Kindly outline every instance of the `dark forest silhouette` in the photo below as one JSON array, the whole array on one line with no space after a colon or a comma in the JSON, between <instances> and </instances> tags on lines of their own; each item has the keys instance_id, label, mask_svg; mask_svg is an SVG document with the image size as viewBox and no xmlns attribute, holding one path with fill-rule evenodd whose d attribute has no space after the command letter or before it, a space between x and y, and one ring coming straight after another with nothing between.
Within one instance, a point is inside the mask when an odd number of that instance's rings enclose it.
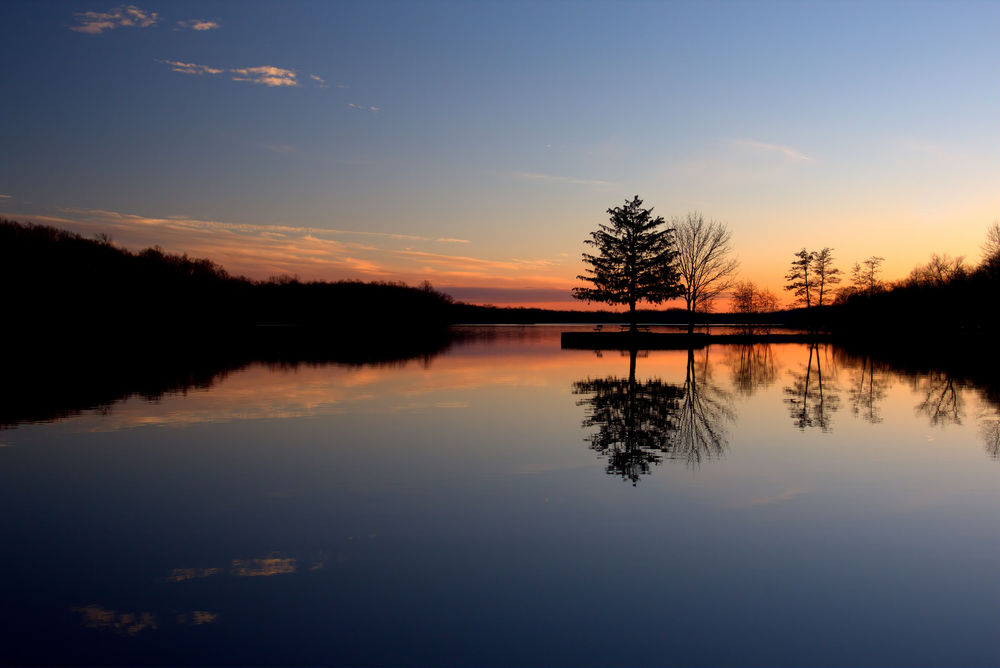
<instances>
[{"instance_id":1,"label":"dark forest silhouette","mask_svg":"<svg viewBox=\"0 0 1000 668\"><path fill-rule=\"evenodd\" d=\"M345 281L304 281L288 276L261 281L233 276L210 260L167 253L156 247L132 253L115 245L106 237L91 239L55 228L0 219L0 280L5 287L4 313L7 334L22 340L59 337L71 330L75 339L100 346L116 343L108 337L159 339L182 332L190 338L243 336L248 329L283 327L324 330L332 342L395 345L403 338L432 338L454 323L543 323L563 322L620 323L629 316L622 313L480 306L457 302L428 285L410 287L400 283ZM987 241L984 259L976 266L966 265L963 259L935 255L900 282L886 283L877 276L879 257L857 264L853 284L840 290L833 304L828 297L802 308L775 311L775 299L751 299L743 309L734 301L734 313L698 313L699 324L738 324L748 336L767 336L774 326L816 332L844 341L894 341L899 345L914 346L960 340L986 345L1000 334L1000 311L992 306L1000 292L1000 244ZM689 324L685 309L635 309L635 321L651 324ZM803 250L813 276L825 274L824 290L839 280L828 247L817 253ZM990 233L1000 239L1000 227Z\"/></svg>"},{"instance_id":2,"label":"dark forest silhouette","mask_svg":"<svg viewBox=\"0 0 1000 668\"><path fill-rule=\"evenodd\" d=\"M364 338L369 341L373 332L387 331L397 335L402 326L409 336L420 336L449 324L451 299L426 285L416 288L394 283L300 281L293 277L277 277L261 282L233 276L210 260L166 253L156 247L134 252L114 246L107 237L92 239L46 226L25 224L0 219L0 281L5 287L4 309L8 332L57 333L72 327L75 337L85 337L88 333L157 335L166 331L197 334L235 328L282 325L317 327L337 331L338 336L349 336L364 328Z\"/></svg>"}]
</instances>

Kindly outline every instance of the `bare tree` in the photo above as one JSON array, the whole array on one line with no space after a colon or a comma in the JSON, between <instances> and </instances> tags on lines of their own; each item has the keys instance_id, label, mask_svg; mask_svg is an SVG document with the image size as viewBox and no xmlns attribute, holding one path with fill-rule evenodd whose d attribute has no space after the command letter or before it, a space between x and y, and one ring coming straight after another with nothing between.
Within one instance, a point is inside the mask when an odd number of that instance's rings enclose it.
<instances>
[{"instance_id":1,"label":"bare tree","mask_svg":"<svg viewBox=\"0 0 1000 668\"><path fill-rule=\"evenodd\" d=\"M752 335L758 332L767 333L771 327L767 325L760 325L758 315L772 313L778 309L778 298L769 290L757 287L751 280L735 283L731 292L732 308L736 312L750 317L743 323L742 330L744 334Z\"/></svg>"},{"instance_id":2,"label":"bare tree","mask_svg":"<svg viewBox=\"0 0 1000 668\"><path fill-rule=\"evenodd\" d=\"M909 283L920 285L943 285L957 278L963 277L967 273L963 255L952 259L947 253L942 256L934 253L928 263L914 268L907 279Z\"/></svg>"},{"instance_id":3,"label":"bare tree","mask_svg":"<svg viewBox=\"0 0 1000 668\"><path fill-rule=\"evenodd\" d=\"M832 248L825 247L820 251L813 253L812 267L816 290L817 290L817 305L821 308L824 304L824 297L828 289L832 289L832 286L838 284L841 280L840 276L841 270L833 266L833 261Z\"/></svg>"},{"instance_id":4,"label":"bare tree","mask_svg":"<svg viewBox=\"0 0 1000 668\"><path fill-rule=\"evenodd\" d=\"M879 277L881 270L881 265L885 259L877 256L872 256L860 263L855 263L852 272L852 278L853 286L856 292L868 294L869 296L879 291L882 287L882 282Z\"/></svg>"},{"instance_id":5,"label":"bare tree","mask_svg":"<svg viewBox=\"0 0 1000 668\"><path fill-rule=\"evenodd\" d=\"M794 254L797 259L793 260L789 272L786 276L787 283L785 289L793 292L798 302L804 304L807 309L812 306L810 289L815 286L815 279L812 270L815 254L803 248Z\"/></svg>"},{"instance_id":6,"label":"bare tree","mask_svg":"<svg viewBox=\"0 0 1000 668\"><path fill-rule=\"evenodd\" d=\"M728 290L732 285L739 263L732 255L731 233L723 222L712 220L706 221L700 213L692 212L682 219L674 219L673 223L678 254L677 259L677 269L683 285L682 292L688 314L688 334L693 332L695 311L707 310L712 301Z\"/></svg>"},{"instance_id":7,"label":"bare tree","mask_svg":"<svg viewBox=\"0 0 1000 668\"><path fill-rule=\"evenodd\" d=\"M1000 220L997 220L988 228L986 240L982 246L984 254L983 262L985 266L1000 267Z\"/></svg>"}]
</instances>

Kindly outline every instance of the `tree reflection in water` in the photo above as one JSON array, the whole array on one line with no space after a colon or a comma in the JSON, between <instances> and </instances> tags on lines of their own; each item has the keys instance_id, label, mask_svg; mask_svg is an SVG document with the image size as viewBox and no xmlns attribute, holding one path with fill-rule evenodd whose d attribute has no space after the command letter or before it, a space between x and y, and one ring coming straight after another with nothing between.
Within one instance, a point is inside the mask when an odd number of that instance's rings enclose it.
<instances>
[{"instance_id":1,"label":"tree reflection in water","mask_svg":"<svg viewBox=\"0 0 1000 668\"><path fill-rule=\"evenodd\" d=\"M784 387L785 402L796 427L803 431L807 428L818 428L825 432L831 431L832 414L838 410L840 403L839 392L828 377L824 382L822 363L827 351L826 345L814 344L809 345L809 356L804 372L792 372L792 385Z\"/></svg>"},{"instance_id":2,"label":"tree reflection in water","mask_svg":"<svg viewBox=\"0 0 1000 668\"><path fill-rule=\"evenodd\" d=\"M883 419L881 411L881 403L886 397L891 384L891 378L881 366L876 373L876 362L869 354L860 358L860 365L851 370L852 374L849 392L849 399L853 415L873 424L881 423Z\"/></svg>"},{"instance_id":3,"label":"tree reflection in water","mask_svg":"<svg viewBox=\"0 0 1000 668\"><path fill-rule=\"evenodd\" d=\"M980 432L984 442L984 447L988 455L995 459L1000 459L1000 406L992 405L985 406L978 417L980 428Z\"/></svg>"},{"instance_id":4,"label":"tree reflection in water","mask_svg":"<svg viewBox=\"0 0 1000 668\"><path fill-rule=\"evenodd\" d=\"M688 465L697 466L703 459L721 456L728 447L725 423L735 419L728 394L712 383L707 353L702 364L696 364L694 352L688 351L685 381L682 385L667 383L657 378L639 382L636 378L637 351L630 350L628 378L611 377L578 381L573 384L573 393L584 397L577 404L588 408L583 427L598 430L587 437L590 447L608 460L606 473L627 479L636 485L642 475L649 474L652 466L660 463L665 459L683 459Z\"/></svg>"},{"instance_id":5,"label":"tree reflection in water","mask_svg":"<svg viewBox=\"0 0 1000 668\"><path fill-rule=\"evenodd\" d=\"M964 415L965 401L962 384L951 374L945 371L934 371L913 378L913 388L916 393L924 395L924 399L915 407L916 413L927 417L932 426L961 425Z\"/></svg>"},{"instance_id":6,"label":"tree reflection in water","mask_svg":"<svg viewBox=\"0 0 1000 668\"><path fill-rule=\"evenodd\" d=\"M700 465L702 458L720 458L728 448L727 424L736 420L736 414L733 408L731 395L712 380L709 359L710 348L706 348L701 360L696 364L694 350L688 350L685 382L675 449L672 456L677 459L684 459L688 465Z\"/></svg>"},{"instance_id":7,"label":"tree reflection in water","mask_svg":"<svg viewBox=\"0 0 1000 668\"><path fill-rule=\"evenodd\" d=\"M741 395L747 397L753 396L757 390L768 387L776 381L779 367L775 360L771 345L766 343L742 344L733 347L727 358L726 363L731 369L731 378L734 389Z\"/></svg>"}]
</instances>

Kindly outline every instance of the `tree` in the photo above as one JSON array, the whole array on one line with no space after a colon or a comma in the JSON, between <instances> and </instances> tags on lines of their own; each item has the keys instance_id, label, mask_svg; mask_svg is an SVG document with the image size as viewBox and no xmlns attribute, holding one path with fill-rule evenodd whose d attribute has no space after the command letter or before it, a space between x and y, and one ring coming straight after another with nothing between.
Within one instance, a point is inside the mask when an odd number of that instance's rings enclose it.
<instances>
[{"instance_id":1,"label":"tree","mask_svg":"<svg viewBox=\"0 0 1000 668\"><path fill-rule=\"evenodd\" d=\"M652 208L642 209L642 201L636 195L631 201L626 199L624 206L607 209L610 216L609 224L601 224L585 243L595 248L596 254L583 253L583 260L590 265L585 274L576 278L591 282L594 286L573 288L573 297L583 300L629 305L630 331L637 331L635 305L641 301L659 303L680 295L676 265L677 252L672 229L663 227L665 223L663 217L652 217Z\"/></svg>"},{"instance_id":2,"label":"tree","mask_svg":"<svg viewBox=\"0 0 1000 668\"><path fill-rule=\"evenodd\" d=\"M914 268L908 277L907 282L914 285L933 286L942 286L956 279L964 277L967 273L964 263L964 256L952 258L946 253L941 256L933 252L928 263Z\"/></svg>"},{"instance_id":3,"label":"tree","mask_svg":"<svg viewBox=\"0 0 1000 668\"><path fill-rule=\"evenodd\" d=\"M984 254L983 261L983 267L993 272L1000 272L1000 220L997 220L988 228L986 242L981 246Z\"/></svg>"},{"instance_id":4,"label":"tree","mask_svg":"<svg viewBox=\"0 0 1000 668\"><path fill-rule=\"evenodd\" d=\"M812 306L810 290L815 286L815 280L812 270L816 254L803 248L794 254L797 259L793 260L789 273L785 277L788 282L784 288L794 293L799 303L803 303L807 309Z\"/></svg>"},{"instance_id":5,"label":"tree","mask_svg":"<svg viewBox=\"0 0 1000 668\"><path fill-rule=\"evenodd\" d=\"M770 290L759 288L751 281L747 280L735 284L731 293L733 311L744 315L755 316L761 314L772 313L778 309L778 299ZM742 330L744 334L752 335L758 332L765 333L769 331L769 327L756 324L757 318L751 318L743 324Z\"/></svg>"},{"instance_id":6,"label":"tree","mask_svg":"<svg viewBox=\"0 0 1000 668\"><path fill-rule=\"evenodd\" d=\"M872 256L860 263L855 263L852 272L852 279L853 287L856 292L866 294L870 296L882 288L882 283L878 276L881 271L881 265L885 259L877 256Z\"/></svg>"},{"instance_id":7,"label":"tree","mask_svg":"<svg viewBox=\"0 0 1000 668\"><path fill-rule=\"evenodd\" d=\"M824 304L824 297L828 288L841 282L840 275L842 271L833 266L832 248L825 247L820 251L813 253L812 269L818 299L816 304L821 308Z\"/></svg>"},{"instance_id":8,"label":"tree","mask_svg":"<svg viewBox=\"0 0 1000 668\"><path fill-rule=\"evenodd\" d=\"M688 334L693 332L695 311L708 309L712 301L730 288L739 265L738 260L732 257L731 233L725 224L714 220L705 221L700 212L687 213L686 218L673 220L677 237L678 259L678 270L683 284L682 291L688 315Z\"/></svg>"}]
</instances>

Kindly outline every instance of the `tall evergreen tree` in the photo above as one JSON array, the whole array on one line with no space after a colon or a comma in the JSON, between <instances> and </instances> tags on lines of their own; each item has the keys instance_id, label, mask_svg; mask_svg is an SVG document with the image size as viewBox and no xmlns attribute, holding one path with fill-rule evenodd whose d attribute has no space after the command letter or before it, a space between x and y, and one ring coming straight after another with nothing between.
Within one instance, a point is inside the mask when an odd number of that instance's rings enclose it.
<instances>
[{"instance_id":1,"label":"tall evergreen tree","mask_svg":"<svg viewBox=\"0 0 1000 668\"><path fill-rule=\"evenodd\" d=\"M812 271L815 254L803 248L795 254L796 259L792 262L789 273L785 277L788 282L785 286L786 290L791 291L797 297L797 301L803 303L807 309L812 306L811 291L815 285L815 281Z\"/></svg>"},{"instance_id":2,"label":"tall evergreen tree","mask_svg":"<svg viewBox=\"0 0 1000 668\"><path fill-rule=\"evenodd\" d=\"M600 225L585 242L596 250L595 254L583 253L583 259L589 266L584 274L576 278L592 283L592 287L578 287L573 289L573 296L581 300L629 305L630 331L636 331L636 304L641 301L657 304L680 295L679 278L676 267L677 253L673 229L663 227L665 223L663 217L653 217L652 208L642 209L642 201L636 195L631 201L627 200L623 206L608 209L609 223Z\"/></svg>"}]
</instances>

